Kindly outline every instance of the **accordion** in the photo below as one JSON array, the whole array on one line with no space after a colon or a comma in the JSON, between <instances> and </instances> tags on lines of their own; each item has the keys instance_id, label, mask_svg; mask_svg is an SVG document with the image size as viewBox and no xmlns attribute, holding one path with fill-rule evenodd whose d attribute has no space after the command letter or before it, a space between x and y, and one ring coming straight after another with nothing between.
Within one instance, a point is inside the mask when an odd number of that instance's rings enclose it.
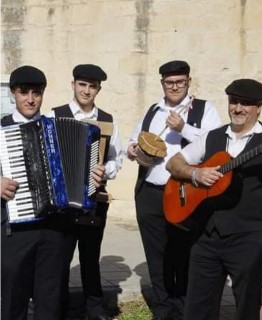
<instances>
[{"instance_id":1,"label":"accordion","mask_svg":"<svg viewBox=\"0 0 262 320\"><path fill-rule=\"evenodd\" d=\"M42 116L41 119L24 124L19 124L1 128L1 152L0 156L3 176L11 178L19 183L19 187L13 199L7 202L7 212L10 223L33 222L43 218L48 214L72 207L87 211L92 211L95 207L96 188L91 174L92 168L98 163L99 155L99 147L100 131L99 127L69 118L49 118Z\"/></svg>"}]
</instances>

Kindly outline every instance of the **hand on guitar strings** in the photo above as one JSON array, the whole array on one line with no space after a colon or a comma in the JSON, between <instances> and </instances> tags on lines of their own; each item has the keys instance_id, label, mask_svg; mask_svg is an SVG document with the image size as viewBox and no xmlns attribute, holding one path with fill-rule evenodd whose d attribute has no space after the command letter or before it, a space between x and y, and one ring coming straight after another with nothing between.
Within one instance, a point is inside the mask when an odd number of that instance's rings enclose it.
<instances>
[{"instance_id":1,"label":"hand on guitar strings","mask_svg":"<svg viewBox=\"0 0 262 320\"><path fill-rule=\"evenodd\" d=\"M205 186L210 187L214 185L223 175L222 173L218 171L220 168L220 166L215 166L217 167L210 167L198 168L194 168L191 173L191 178L193 175L193 177L192 181L194 179L196 183L201 184Z\"/></svg>"},{"instance_id":2,"label":"hand on guitar strings","mask_svg":"<svg viewBox=\"0 0 262 320\"><path fill-rule=\"evenodd\" d=\"M97 164L92 170L91 175L93 178L95 187L97 188L103 185L103 181L105 180L105 166L101 165L102 164Z\"/></svg>"},{"instance_id":3,"label":"hand on guitar strings","mask_svg":"<svg viewBox=\"0 0 262 320\"><path fill-rule=\"evenodd\" d=\"M9 178L3 177L1 177L1 198L2 198L7 201L8 201L14 198L16 191L18 187L18 183L16 181Z\"/></svg>"}]
</instances>

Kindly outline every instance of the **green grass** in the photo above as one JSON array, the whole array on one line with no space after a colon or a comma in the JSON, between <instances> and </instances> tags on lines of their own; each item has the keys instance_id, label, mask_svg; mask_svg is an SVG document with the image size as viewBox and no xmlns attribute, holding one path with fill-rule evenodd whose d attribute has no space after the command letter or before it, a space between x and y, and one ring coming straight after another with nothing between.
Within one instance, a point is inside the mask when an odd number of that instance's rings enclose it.
<instances>
[{"instance_id":1,"label":"green grass","mask_svg":"<svg viewBox=\"0 0 262 320\"><path fill-rule=\"evenodd\" d=\"M149 320L152 318L152 314L149 309L144 300L140 300L138 301L129 302L121 304L120 305L120 314L116 317L113 319L122 320Z\"/></svg>"},{"instance_id":2,"label":"green grass","mask_svg":"<svg viewBox=\"0 0 262 320\"><path fill-rule=\"evenodd\" d=\"M106 312L109 316L111 316L113 320L151 320L152 318L152 314L149 309L144 300L141 299L141 300L123 303L120 304L117 308L117 310L113 310L107 309ZM33 320L33 314L29 314L27 320Z\"/></svg>"}]
</instances>

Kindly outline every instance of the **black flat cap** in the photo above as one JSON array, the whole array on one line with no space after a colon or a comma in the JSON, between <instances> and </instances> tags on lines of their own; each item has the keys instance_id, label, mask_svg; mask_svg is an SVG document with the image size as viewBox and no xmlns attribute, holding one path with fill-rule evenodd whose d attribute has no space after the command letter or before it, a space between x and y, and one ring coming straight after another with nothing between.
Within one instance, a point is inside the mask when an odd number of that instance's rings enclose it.
<instances>
[{"instance_id":1,"label":"black flat cap","mask_svg":"<svg viewBox=\"0 0 262 320\"><path fill-rule=\"evenodd\" d=\"M226 94L229 95L244 99L248 101L255 102L255 103L260 102L262 102L262 83L252 79L240 79L233 81L225 90Z\"/></svg>"},{"instance_id":2,"label":"black flat cap","mask_svg":"<svg viewBox=\"0 0 262 320\"><path fill-rule=\"evenodd\" d=\"M162 76L171 74L176 75L185 75L189 76L190 71L190 67L187 62L179 60L174 60L176 61L171 61L164 64L159 68L159 72Z\"/></svg>"},{"instance_id":3,"label":"black flat cap","mask_svg":"<svg viewBox=\"0 0 262 320\"><path fill-rule=\"evenodd\" d=\"M47 84L47 81L44 73L40 70L32 66L25 65L18 68L13 71L10 76L9 83L10 88L13 88L14 86L21 85L29 85L44 86L44 88Z\"/></svg>"},{"instance_id":4,"label":"black flat cap","mask_svg":"<svg viewBox=\"0 0 262 320\"><path fill-rule=\"evenodd\" d=\"M73 76L75 80L93 80L104 81L107 79L107 75L99 66L91 64L80 64L82 65L77 65L73 70Z\"/></svg>"}]
</instances>

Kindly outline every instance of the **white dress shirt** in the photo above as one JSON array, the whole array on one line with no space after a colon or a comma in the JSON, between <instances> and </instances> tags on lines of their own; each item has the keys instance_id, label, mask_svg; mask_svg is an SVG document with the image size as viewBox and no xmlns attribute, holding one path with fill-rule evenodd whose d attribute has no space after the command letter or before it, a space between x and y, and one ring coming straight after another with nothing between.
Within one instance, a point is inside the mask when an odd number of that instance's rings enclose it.
<instances>
[{"instance_id":1,"label":"white dress shirt","mask_svg":"<svg viewBox=\"0 0 262 320\"><path fill-rule=\"evenodd\" d=\"M217 127L221 126L221 122L220 117L214 105L211 101L206 101L205 109L201 123L201 128L194 127L186 123L188 116L188 110L179 114L184 120L185 124L181 132L174 131L169 128L166 129L160 137L165 141L167 149L167 156L160 162L149 169L145 180L156 185L165 185L171 174L165 169L166 164L170 157L174 155L181 150L181 139L184 138L191 142L204 133ZM152 120L150 126L149 131L158 135L159 135L166 125L167 118L171 110L179 112L181 105L185 106L190 103L190 97L186 96L179 106L171 107L167 106L164 97L154 108L160 107L159 108ZM141 131L144 116L139 122L130 138L129 143L130 144L138 141L138 136Z\"/></svg>"},{"instance_id":2,"label":"white dress shirt","mask_svg":"<svg viewBox=\"0 0 262 320\"><path fill-rule=\"evenodd\" d=\"M109 149L108 151L107 162L103 165L105 165L105 179L115 179L117 172L121 169L123 160L123 149L120 141L118 124L116 122L114 118L113 120L114 128L113 133L110 139ZM91 111L92 112L86 112L82 110L74 100L69 103L69 106L75 119L80 121L87 118L93 120L97 120L98 114L98 110L95 105ZM53 109L48 115L48 117L56 117Z\"/></svg>"},{"instance_id":3,"label":"white dress shirt","mask_svg":"<svg viewBox=\"0 0 262 320\"><path fill-rule=\"evenodd\" d=\"M12 119L13 117L14 122L19 123L26 123L40 119L40 113L38 112L33 118L29 119L25 117L15 108L15 109L12 114Z\"/></svg>"},{"instance_id":4,"label":"white dress shirt","mask_svg":"<svg viewBox=\"0 0 262 320\"><path fill-rule=\"evenodd\" d=\"M230 155L230 156L234 158L240 154L243 150L248 142L250 140L254 133L262 133L262 127L258 121L253 128L242 136L237 138L235 133L232 131L230 126L226 129L226 133L228 137L227 150L226 150ZM206 143L207 133L197 139L191 144L187 145L184 149L180 151L183 156L189 164L198 164L202 162L205 154Z\"/></svg>"}]
</instances>

